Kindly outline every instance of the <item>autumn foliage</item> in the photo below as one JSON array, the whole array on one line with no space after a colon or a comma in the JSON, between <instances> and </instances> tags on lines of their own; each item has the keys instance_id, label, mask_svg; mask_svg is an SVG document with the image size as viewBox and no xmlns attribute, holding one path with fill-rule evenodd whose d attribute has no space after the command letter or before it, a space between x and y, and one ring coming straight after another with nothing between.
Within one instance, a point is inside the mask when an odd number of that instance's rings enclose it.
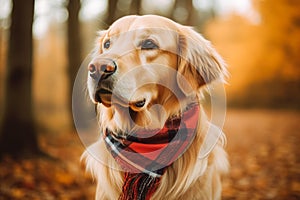
<instances>
[{"instance_id":1,"label":"autumn foliage","mask_svg":"<svg viewBox=\"0 0 300 200\"><path fill-rule=\"evenodd\" d=\"M206 33L214 43L224 57L228 64L231 75L229 79L228 92L228 96L230 105L241 106L255 106L299 108L300 96L300 2L296 0L287 1L283 0L274 1L270 0L255 0L254 3L257 14L252 22L242 17L233 15L225 19L217 19L213 21L207 26Z\"/></svg>"}]
</instances>

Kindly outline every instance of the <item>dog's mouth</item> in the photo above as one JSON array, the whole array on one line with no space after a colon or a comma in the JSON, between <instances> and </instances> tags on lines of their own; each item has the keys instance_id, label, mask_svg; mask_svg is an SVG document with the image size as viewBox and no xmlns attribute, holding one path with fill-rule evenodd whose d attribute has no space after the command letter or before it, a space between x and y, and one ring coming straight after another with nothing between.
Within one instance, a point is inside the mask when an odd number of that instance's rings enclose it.
<instances>
[{"instance_id":1,"label":"dog's mouth","mask_svg":"<svg viewBox=\"0 0 300 200\"><path fill-rule=\"evenodd\" d=\"M114 104L117 104L123 107L130 107L132 110L137 111L138 111L144 107L146 103L146 98L140 98L136 100L129 101L117 95L113 94L111 90L100 88L95 93L94 97L94 101L97 103L101 103L105 106L107 107L111 107L113 103Z\"/></svg>"},{"instance_id":2,"label":"dog's mouth","mask_svg":"<svg viewBox=\"0 0 300 200\"><path fill-rule=\"evenodd\" d=\"M112 91L111 91L107 89L101 88L97 90L96 91L94 97L95 102L100 103L101 103L107 107L110 107L111 105L111 103Z\"/></svg>"}]
</instances>

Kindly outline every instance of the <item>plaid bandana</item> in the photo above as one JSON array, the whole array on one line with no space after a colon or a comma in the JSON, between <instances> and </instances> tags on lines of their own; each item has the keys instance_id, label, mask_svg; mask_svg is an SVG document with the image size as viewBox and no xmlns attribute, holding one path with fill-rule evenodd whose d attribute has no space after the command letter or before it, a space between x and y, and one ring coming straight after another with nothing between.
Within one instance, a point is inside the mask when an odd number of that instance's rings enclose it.
<instances>
[{"instance_id":1,"label":"plaid bandana","mask_svg":"<svg viewBox=\"0 0 300 200\"><path fill-rule=\"evenodd\" d=\"M107 148L111 153L117 162L125 172L125 182L123 186L123 192L118 200L148 200L155 191L164 172L167 166L171 165L176 160L185 152L193 140L198 121L199 107L198 105L193 105L179 117L167 120L164 126L161 130L141 130L135 133L128 134L125 138L116 138L109 129L105 131L104 138Z\"/></svg>"}]
</instances>

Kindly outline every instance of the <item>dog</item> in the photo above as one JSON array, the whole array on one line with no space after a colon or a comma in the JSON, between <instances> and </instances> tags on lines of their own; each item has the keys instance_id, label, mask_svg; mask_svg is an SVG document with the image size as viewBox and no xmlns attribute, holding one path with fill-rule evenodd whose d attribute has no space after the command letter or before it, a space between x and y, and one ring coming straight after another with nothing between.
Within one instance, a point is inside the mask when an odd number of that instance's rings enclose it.
<instances>
[{"instance_id":1,"label":"dog","mask_svg":"<svg viewBox=\"0 0 300 200\"><path fill-rule=\"evenodd\" d=\"M152 15L126 16L119 19L110 26L108 30L100 31L96 41L96 46L92 53L92 59L88 66L88 75L87 84L89 96L95 105L99 124L99 140L90 146L83 154L82 158L86 164L86 169L97 179L96 199L154 199L167 199L171 200L182 199L221 199L221 178L228 170L229 166L226 152L223 147L226 140L225 135L216 127L213 132L208 130L215 125L210 123L205 114L202 104L202 91L211 83L218 80L223 82L227 75L226 65L220 56L208 41L190 27L184 26L164 17ZM215 140L212 144L209 139L212 134Z\"/></svg>"}]
</instances>

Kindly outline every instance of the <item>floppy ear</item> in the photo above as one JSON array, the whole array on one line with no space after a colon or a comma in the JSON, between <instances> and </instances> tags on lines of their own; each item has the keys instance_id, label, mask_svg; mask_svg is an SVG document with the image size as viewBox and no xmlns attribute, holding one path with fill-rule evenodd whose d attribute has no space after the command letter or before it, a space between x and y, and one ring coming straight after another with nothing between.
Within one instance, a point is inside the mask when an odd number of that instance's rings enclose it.
<instances>
[{"instance_id":1,"label":"floppy ear","mask_svg":"<svg viewBox=\"0 0 300 200\"><path fill-rule=\"evenodd\" d=\"M216 51L211 45L209 41L205 39L191 28L189 27L183 26L180 29L178 47L178 71L180 75L177 76L177 81L180 88L186 95L188 95L200 89L200 87L213 81L217 79L224 81L224 78L227 74L226 66L224 62L220 56Z\"/></svg>"}]
</instances>

